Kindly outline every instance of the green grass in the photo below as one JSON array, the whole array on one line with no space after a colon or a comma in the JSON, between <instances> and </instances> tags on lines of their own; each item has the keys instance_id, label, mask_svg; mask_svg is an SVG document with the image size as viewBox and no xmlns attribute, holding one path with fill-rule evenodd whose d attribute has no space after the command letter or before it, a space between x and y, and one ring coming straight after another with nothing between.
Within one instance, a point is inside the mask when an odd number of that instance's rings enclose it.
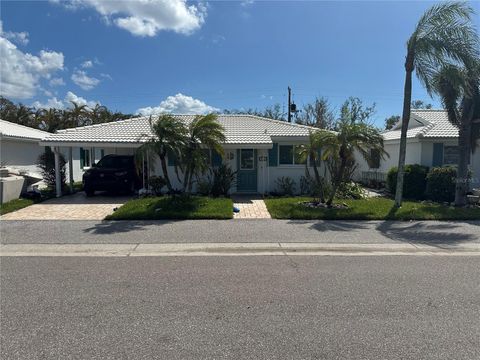
<instances>
[{"instance_id":1,"label":"green grass","mask_svg":"<svg viewBox=\"0 0 480 360\"><path fill-rule=\"evenodd\" d=\"M111 215L107 216L105 220L139 220L162 219L231 219L233 216L233 204L231 199L227 198L214 198L195 196L186 197L182 196L171 197L166 195L165 197L150 197L132 200L127 202Z\"/></svg>"},{"instance_id":2,"label":"green grass","mask_svg":"<svg viewBox=\"0 0 480 360\"><path fill-rule=\"evenodd\" d=\"M265 200L266 205L273 218L282 219L302 219L357 220L480 220L480 208L455 208L446 206L439 204L432 204L409 201L405 201L400 209L393 210L393 200L384 198L374 198L358 200L350 200L338 201L349 206L345 209L323 209L309 208L300 204L300 202L312 200L311 198L303 197L290 197L288 198L273 198Z\"/></svg>"},{"instance_id":3,"label":"green grass","mask_svg":"<svg viewBox=\"0 0 480 360\"><path fill-rule=\"evenodd\" d=\"M15 199L0 205L0 215L4 215L4 214L18 210L31 205L34 204L34 201L30 199Z\"/></svg>"}]
</instances>

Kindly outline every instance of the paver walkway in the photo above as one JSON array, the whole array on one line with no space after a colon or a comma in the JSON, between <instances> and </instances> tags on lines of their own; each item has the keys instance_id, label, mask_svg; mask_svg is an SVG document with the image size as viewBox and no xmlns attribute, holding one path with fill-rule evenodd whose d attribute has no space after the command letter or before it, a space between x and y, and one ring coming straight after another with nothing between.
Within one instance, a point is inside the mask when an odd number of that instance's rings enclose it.
<instances>
[{"instance_id":1,"label":"paver walkway","mask_svg":"<svg viewBox=\"0 0 480 360\"><path fill-rule=\"evenodd\" d=\"M232 199L234 203L234 206L240 209L240 213L234 213L234 219L270 219L271 217L266 207L265 203L261 197L242 195L243 196L233 196Z\"/></svg>"},{"instance_id":2,"label":"paver walkway","mask_svg":"<svg viewBox=\"0 0 480 360\"><path fill-rule=\"evenodd\" d=\"M53 199L37 204L32 205L14 212L6 214L0 217L1 220L102 220L109 214L113 213L113 209L122 205L131 198L124 196L119 197L111 196L97 195L93 197L87 197L81 192L74 195Z\"/></svg>"}]
</instances>

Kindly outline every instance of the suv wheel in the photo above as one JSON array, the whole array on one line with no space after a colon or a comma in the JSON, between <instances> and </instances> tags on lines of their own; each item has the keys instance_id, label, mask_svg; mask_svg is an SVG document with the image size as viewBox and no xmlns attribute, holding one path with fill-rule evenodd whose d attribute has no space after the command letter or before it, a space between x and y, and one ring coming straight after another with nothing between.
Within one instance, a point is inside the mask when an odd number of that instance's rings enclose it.
<instances>
[{"instance_id":1,"label":"suv wheel","mask_svg":"<svg viewBox=\"0 0 480 360\"><path fill-rule=\"evenodd\" d=\"M94 195L95 191L95 190L90 187L85 186L84 192L85 191L87 197L90 197Z\"/></svg>"}]
</instances>

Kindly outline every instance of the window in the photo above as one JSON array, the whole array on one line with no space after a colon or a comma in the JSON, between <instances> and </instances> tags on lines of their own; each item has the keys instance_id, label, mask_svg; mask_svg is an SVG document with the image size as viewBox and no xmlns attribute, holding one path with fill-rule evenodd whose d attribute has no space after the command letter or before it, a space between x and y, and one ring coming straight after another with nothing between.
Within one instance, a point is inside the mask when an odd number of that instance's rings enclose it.
<instances>
[{"instance_id":1,"label":"window","mask_svg":"<svg viewBox=\"0 0 480 360\"><path fill-rule=\"evenodd\" d=\"M93 164L91 162L92 160L91 153L91 149L88 149L80 148L80 162L81 168L88 167L89 167Z\"/></svg>"},{"instance_id":2,"label":"window","mask_svg":"<svg viewBox=\"0 0 480 360\"><path fill-rule=\"evenodd\" d=\"M457 165L459 160L459 150L458 146L444 146L444 153L443 164L446 165Z\"/></svg>"},{"instance_id":3,"label":"window","mask_svg":"<svg viewBox=\"0 0 480 360\"><path fill-rule=\"evenodd\" d=\"M280 145L279 148L279 165L305 165L307 160L306 158L302 159L300 155L300 148L299 146L289 145Z\"/></svg>"},{"instance_id":4,"label":"window","mask_svg":"<svg viewBox=\"0 0 480 360\"><path fill-rule=\"evenodd\" d=\"M252 149L241 149L240 152L240 169L243 170L253 170L254 168L254 150Z\"/></svg>"},{"instance_id":5,"label":"window","mask_svg":"<svg viewBox=\"0 0 480 360\"><path fill-rule=\"evenodd\" d=\"M367 162L370 168L373 169L378 169L380 166L380 151L377 149L371 149L370 152L370 157Z\"/></svg>"}]
</instances>

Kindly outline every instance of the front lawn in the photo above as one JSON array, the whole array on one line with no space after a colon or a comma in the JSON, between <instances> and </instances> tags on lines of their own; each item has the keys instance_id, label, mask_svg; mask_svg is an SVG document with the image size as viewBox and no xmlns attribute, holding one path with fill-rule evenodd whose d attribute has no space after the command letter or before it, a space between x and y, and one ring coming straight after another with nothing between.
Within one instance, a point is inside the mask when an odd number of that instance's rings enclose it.
<instances>
[{"instance_id":1,"label":"front lawn","mask_svg":"<svg viewBox=\"0 0 480 360\"><path fill-rule=\"evenodd\" d=\"M455 208L437 204L426 203L407 201L403 202L402 207L396 211L392 211L394 202L393 200L384 198L373 198L357 200L346 200L337 202L347 204L349 208L341 209L309 208L299 203L306 201L311 201L311 198L303 197L291 197L287 198L273 198L265 200L266 205L272 217L279 219L302 219L357 220L480 220L480 208Z\"/></svg>"},{"instance_id":2,"label":"front lawn","mask_svg":"<svg viewBox=\"0 0 480 360\"><path fill-rule=\"evenodd\" d=\"M34 201L30 199L15 199L0 205L0 215L4 215L4 214L18 210L31 205L34 204Z\"/></svg>"},{"instance_id":3,"label":"front lawn","mask_svg":"<svg viewBox=\"0 0 480 360\"><path fill-rule=\"evenodd\" d=\"M163 197L150 197L131 200L126 203L111 215L107 216L105 220L140 220L163 219L231 219L233 216L233 204L231 199L227 198L214 198L195 196L186 197L184 196L176 196L174 197L167 196Z\"/></svg>"}]
</instances>

